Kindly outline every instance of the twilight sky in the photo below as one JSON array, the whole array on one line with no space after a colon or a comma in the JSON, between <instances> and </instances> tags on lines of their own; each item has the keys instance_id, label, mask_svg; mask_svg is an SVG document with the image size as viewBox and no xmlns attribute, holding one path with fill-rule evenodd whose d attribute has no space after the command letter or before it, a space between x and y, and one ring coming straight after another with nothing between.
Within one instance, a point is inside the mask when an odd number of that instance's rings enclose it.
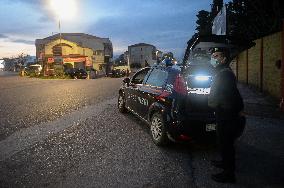
<instances>
[{"instance_id":1,"label":"twilight sky","mask_svg":"<svg viewBox=\"0 0 284 188\"><path fill-rule=\"evenodd\" d=\"M128 46L133 44L142 42L152 44L164 52L172 51L177 58L182 58L188 40L195 31L196 14L200 9L209 10L212 0L56 0L27 0L0 0L0 58L13 56L23 52L30 55L35 55L35 39L49 36L59 31L58 26L58 20L61 19L61 32L70 33L76 33L80 32L102 37L110 38L113 44L114 51L114 55L118 55L126 51ZM60 9L60 15L55 12L58 10L57 3L68 2L64 7Z\"/></svg>"}]
</instances>

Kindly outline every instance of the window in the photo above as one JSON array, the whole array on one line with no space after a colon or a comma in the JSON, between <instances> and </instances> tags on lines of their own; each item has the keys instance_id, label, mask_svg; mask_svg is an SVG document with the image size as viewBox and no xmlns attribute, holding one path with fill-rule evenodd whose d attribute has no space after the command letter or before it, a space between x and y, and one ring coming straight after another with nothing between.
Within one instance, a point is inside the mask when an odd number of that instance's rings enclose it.
<instances>
[{"instance_id":1,"label":"window","mask_svg":"<svg viewBox=\"0 0 284 188\"><path fill-rule=\"evenodd\" d=\"M60 46L55 46L52 48L53 54L53 56L62 56L62 47Z\"/></svg>"},{"instance_id":2,"label":"window","mask_svg":"<svg viewBox=\"0 0 284 188\"><path fill-rule=\"evenodd\" d=\"M131 83L136 84L142 84L145 77L150 69L148 68L146 69L144 69L137 73L136 73L132 79Z\"/></svg>"},{"instance_id":3,"label":"window","mask_svg":"<svg viewBox=\"0 0 284 188\"><path fill-rule=\"evenodd\" d=\"M103 55L103 51L101 50L97 50L93 52L94 55L101 56Z\"/></svg>"},{"instance_id":4,"label":"window","mask_svg":"<svg viewBox=\"0 0 284 188\"><path fill-rule=\"evenodd\" d=\"M162 87L166 82L168 75L168 73L166 71L158 69L154 69L151 73L146 82L146 86L147 85L158 87Z\"/></svg>"},{"instance_id":5,"label":"window","mask_svg":"<svg viewBox=\"0 0 284 188\"><path fill-rule=\"evenodd\" d=\"M103 65L101 64L99 64L99 70L103 70Z\"/></svg>"}]
</instances>

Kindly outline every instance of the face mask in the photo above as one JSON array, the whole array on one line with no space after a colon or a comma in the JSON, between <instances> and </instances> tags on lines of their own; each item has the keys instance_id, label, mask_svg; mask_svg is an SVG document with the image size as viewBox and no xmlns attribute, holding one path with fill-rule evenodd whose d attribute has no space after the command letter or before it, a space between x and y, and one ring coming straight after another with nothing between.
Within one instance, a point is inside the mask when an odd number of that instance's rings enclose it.
<instances>
[{"instance_id":1,"label":"face mask","mask_svg":"<svg viewBox=\"0 0 284 188\"><path fill-rule=\"evenodd\" d=\"M213 67L216 68L219 63L217 59L213 58L211 58L210 62Z\"/></svg>"}]
</instances>

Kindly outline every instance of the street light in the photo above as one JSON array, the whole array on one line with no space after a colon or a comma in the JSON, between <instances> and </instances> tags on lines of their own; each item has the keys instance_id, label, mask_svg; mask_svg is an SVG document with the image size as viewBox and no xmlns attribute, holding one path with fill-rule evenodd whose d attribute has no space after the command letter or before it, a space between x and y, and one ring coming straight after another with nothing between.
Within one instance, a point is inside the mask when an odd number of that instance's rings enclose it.
<instances>
[{"instance_id":1,"label":"street light","mask_svg":"<svg viewBox=\"0 0 284 188\"><path fill-rule=\"evenodd\" d=\"M77 12L77 0L47 0L49 8L54 15L56 20L58 20L59 38L59 47L61 47L61 41L62 37L61 30L61 25L62 21L66 21L73 20Z\"/></svg>"},{"instance_id":2,"label":"street light","mask_svg":"<svg viewBox=\"0 0 284 188\"><path fill-rule=\"evenodd\" d=\"M49 6L52 12L55 14L56 20L58 20L58 24L60 39L60 44L61 42L61 23L62 21L66 21L73 20L75 16L77 13L77 0L49 0Z\"/></svg>"},{"instance_id":3,"label":"street light","mask_svg":"<svg viewBox=\"0 0 284 188\"><path fill-rule=\"evenodd\" d=\"M49 5L52 11L54 12L57 19L66 21L71 20L74 18L77 13L77 7L76 0L49 0Z\"/></svg>"}]
</instances>

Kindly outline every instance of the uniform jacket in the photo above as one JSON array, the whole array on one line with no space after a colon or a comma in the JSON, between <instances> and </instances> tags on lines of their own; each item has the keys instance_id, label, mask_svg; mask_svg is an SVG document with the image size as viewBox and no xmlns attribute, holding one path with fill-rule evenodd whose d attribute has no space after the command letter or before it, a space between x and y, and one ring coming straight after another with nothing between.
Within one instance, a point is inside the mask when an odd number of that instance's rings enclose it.
<instances>
[{"instance_id":1,"label":"uniform jacket","mask_svg":"<svg viewBox=\"0 0 284 188\"><path fill-rule=\"evenodd\" d=\"M229 66L228 64L222 64L216 67L216 73L213 79L211 86L210 94L208 98L208 105L215 110L217 117L222 117L223 119L230 118L237 115L240 111L242 111L244 107L243 100L241 96L237 87L237 83L236 78L233 72Z\"/></svg>"}]
</instances>

